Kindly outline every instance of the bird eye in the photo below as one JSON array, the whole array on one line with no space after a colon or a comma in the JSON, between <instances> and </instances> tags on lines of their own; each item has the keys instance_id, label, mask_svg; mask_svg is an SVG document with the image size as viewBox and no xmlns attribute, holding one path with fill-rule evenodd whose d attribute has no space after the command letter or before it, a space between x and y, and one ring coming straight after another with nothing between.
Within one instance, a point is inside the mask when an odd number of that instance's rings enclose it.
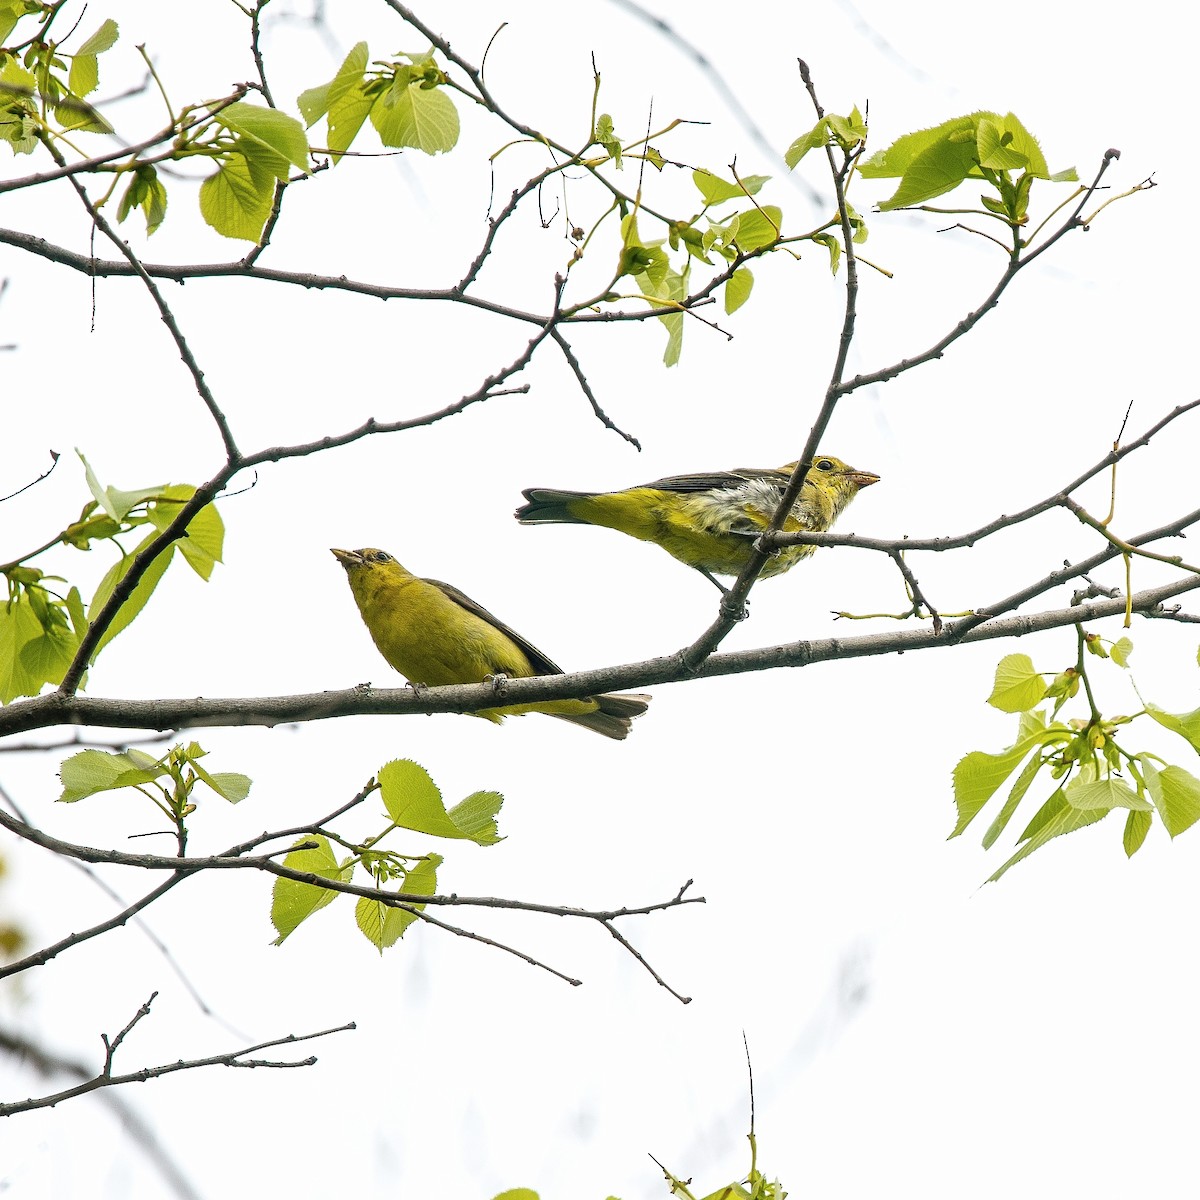
<instances>
[{"instance_id":1,"label":"bird eye","mask_svg":"<svg viewBox=\"0 0 1200 1200\"><path fill-rule=\"evenodd\" d=\"M834 469L833 464L829 459L821 459L815 463L816 469L823 471L830 471Z\"/></svg>"},{"instance_id":2,"label":"bird eye","mask_svg":"<svg viewBox=\"0 0 1200 1200\"><path fill-rule=\"evenodd\" d=\"M381 550L377 550L368 556L372 561L381 562L388 562L393 561L392 556L386 552Z\"/></svg>"}]
</instances>

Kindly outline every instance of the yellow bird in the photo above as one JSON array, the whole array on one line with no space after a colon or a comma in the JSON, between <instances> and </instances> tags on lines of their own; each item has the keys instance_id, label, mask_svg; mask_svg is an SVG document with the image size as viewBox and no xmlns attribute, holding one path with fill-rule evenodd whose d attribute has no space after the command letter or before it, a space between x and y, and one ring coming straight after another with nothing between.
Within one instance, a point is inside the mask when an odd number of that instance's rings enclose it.
<instances>
[{"instance_id":1,"label":"yellow bird","mask_svg":"<svg viewBox=\"0 0 1200 1200\"><path fill-rule=\"evenodd\" d=\"M414 576L384 550L366 548L355 550L331 549L347 572L350 588L371 637L387 662L414 685L439 686L481 682L499 675L516 678L562 674L562 670L542 652L452 585ZM505 714L546 713L620 741L629 734L631 720L646 711L650 696L635 694L608 694L576 700L547 701L482 710L475 714L499 724Z\"/></svg>"},{"instance_id":2,"label":"yellow bird","mask_svg":"<svg viewBox=\"0 0 1200 1200\"><path fill-rule=\"evenodd\" d=\"M616 492L593 493L534 488L523 490L527 502L513 514L522 524L575 523L605 526L658 545L726 591L713 575L737 576L748 561L754 540L768 525L797 462L775 469L746 469L671 477ZM827 532L840 514L860 490L879 481L879 475L856 469L831 456L815 457L799 496L783 526L784 532ZM763 578L781 574L814 552L814 546L788 546L769 557L761 573Z\"/></svg>"}]
</instances>

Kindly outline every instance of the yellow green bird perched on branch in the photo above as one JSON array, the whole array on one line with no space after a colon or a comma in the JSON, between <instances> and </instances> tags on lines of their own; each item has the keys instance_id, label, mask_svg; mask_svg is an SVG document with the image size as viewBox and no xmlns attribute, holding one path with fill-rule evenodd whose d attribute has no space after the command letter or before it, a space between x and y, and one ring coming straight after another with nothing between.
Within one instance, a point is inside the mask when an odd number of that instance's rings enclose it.
<instances>
[{"instance_id":1,"label":"yellow green bird perched on branch","mask_svg":"<svg viewBox=\"0 0 1200 1200\"><path fill-rule=\"evenodd\" d=\"M351 590L368 631L385 660L414 685L440 686L481 682L500 675L517 678L560 674L564 671L534 646L452 585L414 576L384 550L365 548L352 551L332 548L332 552L346 570ZM620 741L629 734L631 720L646 711L650 696L634 694L610 694L574 700L544 701L482 710L475 714L499 724L504 715L541 711Z\"/></svg>"},{"instance_id":2,"label":"yellow green bird perched on branch","mask_svg":"<svg viewBox=\"0 0 1200 1200\"><path fill-rule=\"evenodd\" d=\"M514 513L523 524L576 523L605 526L660 546L676 558L699 571L724 592L715 575L737 576L748 561L754 541L766 528L798 463L794 462L777 469L748 469L670 477L621 491L592 493L533 488L522 492L528 502ZM879 481L877 474L852 468L831 455L814 458L801 492L782 528L784 532L827 532L858 491ZM785 546L768 558L760 577L779 575L814 552L815 546Z\"/></svg>"}]
</instances>

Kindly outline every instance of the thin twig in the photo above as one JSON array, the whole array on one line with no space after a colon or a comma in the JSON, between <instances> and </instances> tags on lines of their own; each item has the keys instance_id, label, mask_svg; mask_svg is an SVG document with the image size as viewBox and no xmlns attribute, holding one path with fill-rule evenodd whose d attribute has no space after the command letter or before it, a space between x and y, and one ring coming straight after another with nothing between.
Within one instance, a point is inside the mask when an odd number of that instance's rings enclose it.
<instances>
[{"instance_id":1,"label":"thin twig","mask_svg":"<svg viewBox=\"0 0 1200 1200\"><path fill-rule=\"evenodd\" d=\"M292 1045L356 1029L356 1023L350 1022L343 1025L304 1035L290 1035L224 1054L191 1060L182 1060L121 1075L103 1073L83 1083L48 1096L10 1102L0 1102L0 1117L56 1106L66 1100L90 1093L102 1088L134 1082L143 1082L177 1072L211 1066L287 1069L314 1065L318 1060L312 1056L299 1060L248 1060L247 1056L263 1050Z\"/></svg>"}]
</instances>

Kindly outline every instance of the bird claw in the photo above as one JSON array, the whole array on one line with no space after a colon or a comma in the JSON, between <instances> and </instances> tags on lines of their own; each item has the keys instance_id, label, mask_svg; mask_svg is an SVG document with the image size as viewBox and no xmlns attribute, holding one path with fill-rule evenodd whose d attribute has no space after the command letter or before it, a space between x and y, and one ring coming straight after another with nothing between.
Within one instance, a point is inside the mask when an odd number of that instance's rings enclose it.
<instances>
[{"instance_id":1,"label":"bird claw","mask_svg":"<svg viewBox=\"0 0 1200 1200\"><path fill-rule=\"evenodd\" d=\"M502 671L486 676L485 680L491 683L495 694L501 696L506 693L509 677Z\"/></svg>"}]
</instances>

